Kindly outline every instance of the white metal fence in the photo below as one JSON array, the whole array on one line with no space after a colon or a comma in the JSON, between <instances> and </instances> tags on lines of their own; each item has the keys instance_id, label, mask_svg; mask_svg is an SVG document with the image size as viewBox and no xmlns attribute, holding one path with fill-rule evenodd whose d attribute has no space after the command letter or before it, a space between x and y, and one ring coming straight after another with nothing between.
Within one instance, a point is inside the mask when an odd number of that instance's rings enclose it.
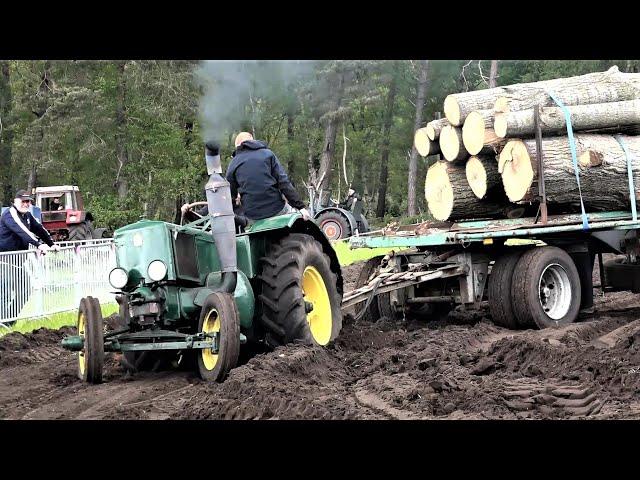
<instances>
[{"instance_id":1,"label":"white metal fence","mask_svg":"<svg viewBox=\"0 0 640 480\"><path fill-rule=\"evenodd\" d=\"M113 288L108 284L108 274L116 265L114 239L93 240L58 243L60 250L43 255L34 249L26 251L0 253L0 324L23 318L36 318L77 308L82 297L90 295L99 299L101 303L114 302Z\"/></svg>"}]
</instances>

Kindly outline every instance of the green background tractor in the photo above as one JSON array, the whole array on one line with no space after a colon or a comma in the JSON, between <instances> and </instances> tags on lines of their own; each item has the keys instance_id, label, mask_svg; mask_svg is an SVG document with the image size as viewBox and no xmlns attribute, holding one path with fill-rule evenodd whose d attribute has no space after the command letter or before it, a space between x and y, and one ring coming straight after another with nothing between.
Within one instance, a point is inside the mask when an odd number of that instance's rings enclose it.
<instances>
[{"instance_id":1,"label":"green background tractor","mask_svg":"<svg viewBox=\"0 0 640 480\"><path fill-rule=\"evenodd\" d=\"M116 288L120 305L119 328L106 333L98 301L90 296L81 300L78 318L78 335L63 339L63 347L78 351L78 374L83 380L94 383L101 382L104 351L122 352L125 365L134 370L139 367L144 356L152 356L157 353L195 356L199 373L204 380L222 380L237 363L241 344L248 342L263 343L272 348L292 342L324 346L337 337L342 325L341 305L343 281L338 259L329 241L314 222L304 220L298 212L257 221L240 234L233 212L228 184L222 176L217 145L207 143L206 158L210 179L206 187L209 215L192 223L180 225L158 221L143 220L116 230L114 236L117 266L109 275L110 284Z\"/></svg>"}]
</instances>

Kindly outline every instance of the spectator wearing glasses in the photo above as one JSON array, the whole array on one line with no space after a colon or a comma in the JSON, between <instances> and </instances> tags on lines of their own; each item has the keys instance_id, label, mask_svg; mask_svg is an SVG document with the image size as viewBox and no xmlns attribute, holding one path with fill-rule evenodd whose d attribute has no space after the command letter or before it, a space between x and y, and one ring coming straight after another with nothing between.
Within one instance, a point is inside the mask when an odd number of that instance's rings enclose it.
<instances>
[{"instance_id":1,"label":"spectator wearing glasses","mask_svg":"<svg viewBox=\"0 0 640 480\"><path fill-rule=\"evenodd\" d=\"M0 219L0 252L27 250L30 243L43 252L50 250L58 250L58 246L54 244L53 240L49 234L33 216L30 212L30 208L33 200L26 190L18 190L15 197L13 205L3 213Z\"/></svg>"}]
</instances>

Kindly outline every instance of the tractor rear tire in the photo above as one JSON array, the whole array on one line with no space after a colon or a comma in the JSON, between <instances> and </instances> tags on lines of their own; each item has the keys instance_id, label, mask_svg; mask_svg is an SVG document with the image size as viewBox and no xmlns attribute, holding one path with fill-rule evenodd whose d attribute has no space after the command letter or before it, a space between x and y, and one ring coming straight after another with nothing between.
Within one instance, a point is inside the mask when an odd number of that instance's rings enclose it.
<instances>
[{"instance_id":1,"label":"tractor rear tire","mask_svg":"<svg viewBox=\"0 0 640 480\"><path fill-rule=\"evenodd\" d=\"M219 292L215 292L208 295L202 307L197 331L207 333L218 332L219 349L217 355L208 349L201 349L197 356L198 371L202 379L206 381L222 381L237 364L240 351L240 328L239 317L235 300L231 294Z\"/></svg>"},{"instance_id":2,"label":"tractor rear tire","mask_svg":"<svg viewBox=\"0 0 640 480\"><path fill-rule=\"evenodd\" d=\"M69 227L69 234L68 241L74 241L92 239L92 229L90 224L86 221Z\"/></svg>"},{"instance_id":3,"label":"tractor rear tire","mask_svg":"<svg viewBox=\"0 0 640 480\"><path fill-rule=\"evenodd\" d=\"M552 327L561 327L574 322L578 315L581 303L581 287L579 275L574 262L567 252L557 247L544 246L531 249L522 255L516 266L512 281L511 292L513 309L518 323L523 326L542 329Z\"/></svg>"},{"instance_id":4,"label":"tractor rear tire","mask_svg":"<svg viewBox=\"0 0 640 480\"><path fill-rule=\"evenodd\" d=\"M357 289L362 287L368 284L369 278L379 266L383 257L375 257L370 259L365 263L360 271L355 287ZM379 311L377 298L374 297L367 308L367 311L363 313L361 317L364 321L372 323L377 321L380 317L380 311ZM367 302L362 302L355 305L355 312L358 316Z\"/></svg>"},{"instance_id":5,"label":"tractor rear tire","mask_svg":"<svg viewBox=\"0 0 640 480\"><path fill-rule=\"evenodd\" d=\"M78 375L80 379L88 383L97 384L102 382L102 377L104 361L104 330L103 319L99 302L98 300L90 296L81 299L78 315L77 325L78 335L84 336L84 345L83 350L78 353Z\"/></svg>"},{"instance_id":6,"label":"tractor rear tire","mask_svg":"<svg viewBox=\"0 0 640 480\"><path fill-rule=\"evenodd\" d=\"M337 288L337 274L331 270L330 258L323 251L321 244L312 235L292 233L271 244L265 257L261 258L261 272L259 278L261 285L261 292L258 297L261 311L260 319L265 332L265 343L272 348L292 342L324 346L336 338L342 327L341 301L342 297Z\"/></svg>"},{"instance_id":7,"label":"tractor rear tire","mask_svg":"<svg viewBox=\"0 0 640 480\"><path fill-rule=\"evenodd\" d=\"M330 211L321 212L316 219L316 222L320 228L329 240L337 240L351 236L352 232L348 220L339 212L330 210Z\"/></svg>"},{"instance_id":8,"label":"tractor rear tire","mask_svg":"<svg viewBox=\"0 0 640 480\"><path fill-rule=\"evenodd\" d=\"M516 329L522 326L517 321L512 305L512 281L514 274L516 265L525 251L522 250L507 253L499 257L495 262L488 280L488 300L490 313L494 324L511 329Z\"/></svg>"}]
</instances>

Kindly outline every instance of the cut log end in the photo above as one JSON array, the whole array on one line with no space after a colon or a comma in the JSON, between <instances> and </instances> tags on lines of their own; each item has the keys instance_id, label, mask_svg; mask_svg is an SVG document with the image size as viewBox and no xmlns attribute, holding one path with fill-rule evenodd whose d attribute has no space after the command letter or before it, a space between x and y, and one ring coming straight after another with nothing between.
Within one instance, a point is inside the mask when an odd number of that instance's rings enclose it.
<instances>
[{"instance_id":1,"label":"cut log end","mask_svg":"<svg viewBox=\"0 0 640 480\"><path fill-rule=\"evenodd\" d=\"M437 162L428 169L425 181L425 198L428 204L429 210L436 220L445 221L450 217L453 208L454 196L453 190L446 167L446 163L442 162Z\"/></svg>"},{"instance_id":2,"label":"cut log end","mask_svg":"<svg viewBox=\"0 0 640 480\"><path fill-rule=\"evenodd\" d=\"M440 149L445 159L451 162L459 160L463 160L468 155L464 148L461 136L461 129L449 125L443 128L440 134L439 143Z\"/></svg>"},{"instance_id":3,"label":"cut log end","mask_svg":"<svg viewBox=\"0 0 640 480\"><path fill-rule=\"evenodd\" d=\"M429 156L431 149L431 141L427 135L426 128L420 128L415 132L414 139L414 145L419 154L423 157Z\"/></svg>"},{"instance_id":4,"label":"cut log end","mask_svg":"<svg viewBox=\"0 0 640 480\"><path fill-rule=\"evenodd\" d=\"M425 128L425 131L427 136L429 140L434 141L436 140L436 134L435 130L433 126L428 124Z\"/></svg>"},{"instance_id":5,"label":"cut log end","mask_svg":"<svg viewBox=\"0 0 640 480\"><path fill-rule=\"evenodd\" d=\"M505 138L507 135L507 117L506 113L496 112L494 120L494 131L497 137L501 138Z\"/></svg>"},{"instance_id":6,"label":"cut log end","mask_svg":"<svg viewBox=\"0 0 640 480\"><path fill-rule=\"evenodd\" d=\"M487 190L487 173L481 161L475 156L473 156L467 161L465 169L466 177L468 183L476 197L480 199L485 197Z\"/></svg>"},{"instance_id":7,"label":"cut log end","mask_svg":"<svg viewBox=\"0 0 640 480\"><path fill-rule=\"evenodd\" d=\"M466 118L462 130L463 144L469 154L474 155L478 154L483 149L485 138L485 120L481 114L476 111L472 111Z\"/></svg>"},{"instance_id":8,"label":"cut log end","mask_svg":"<svg viewBox=\"0 0 640 480\"><path fill-rule=\"evenodd\" d=\"M461 123L461 114L460 107L456 98L449 94L445 99L443 108L445 116L451 125L455 126L459 126Z\"/></svg>"},{"instance_id":9,"label":"cut log end","mask_svg":"<svg viewBox=\"0 0 640 480\"><path fill-rule=\"evenodd\" d=\"M520 140L510 140L506 145L499 157L499 171L501 172L504 189L507 196L511 202L516 202L520 201L526 196L530 189L534 178L534 173L530 156L524 143Z\"/></svg>"}]
</instances>

